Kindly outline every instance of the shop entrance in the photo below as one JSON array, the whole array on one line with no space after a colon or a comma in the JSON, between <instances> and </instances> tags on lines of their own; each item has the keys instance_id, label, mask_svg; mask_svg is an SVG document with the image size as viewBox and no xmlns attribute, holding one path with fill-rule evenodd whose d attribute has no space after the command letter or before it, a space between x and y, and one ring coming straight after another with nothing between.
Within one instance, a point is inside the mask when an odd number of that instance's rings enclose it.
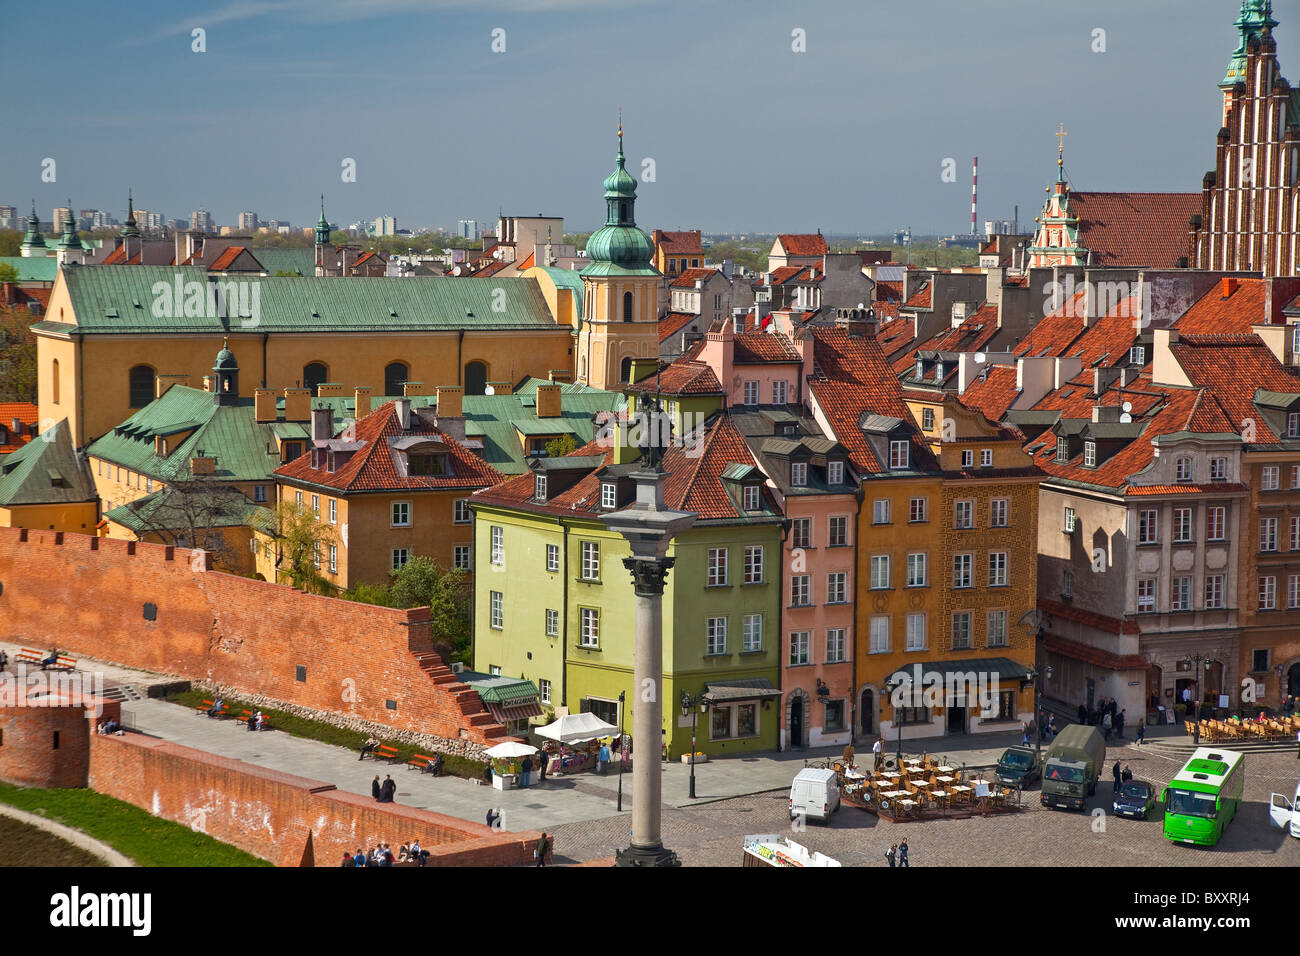
<instances>
[{"instance_id":1,"label":"shop entrance","mask_svg":"<svg viewBox=\"0 0 1300 956\"><path fill-rule=\"evenodd\" d=\"M861 712L861 733L868 736L874 732L874 693L871 689L867 689L862 692L860 714Z\"/></svg>"},{"instance_id":2,"label":"shop entrance","mask_svg":"<svg viewBox=\"0 0 1300 956\"><path fill-rule=\"evenodd\" d=\"M790 747L800 749L803 745L803 701L802 697L796 697L791 704L789 723L789 731Z\"/></svg>"},{"instance_id":3,"label":"shop entrance","mask_svg":"<svg viewBox=\"0 0 1300 956\"><path fill-rule=\"evenodd\" d=\"M1300 663L1296 663L1289 668L1288 675L1288 689L1287 693L1291 696L1300 696Z\"/></svg>"},{"instance_id":4,"label":"shop entrance","mask_svg":"<svg viewBox=\"0 0 1300 956\"><path fill-rule=\"evenodd\" d=\"M965 734L967 730L967 707L951 705L947 709L947 732L950 734Z\"/></svg>"}]
</instances>

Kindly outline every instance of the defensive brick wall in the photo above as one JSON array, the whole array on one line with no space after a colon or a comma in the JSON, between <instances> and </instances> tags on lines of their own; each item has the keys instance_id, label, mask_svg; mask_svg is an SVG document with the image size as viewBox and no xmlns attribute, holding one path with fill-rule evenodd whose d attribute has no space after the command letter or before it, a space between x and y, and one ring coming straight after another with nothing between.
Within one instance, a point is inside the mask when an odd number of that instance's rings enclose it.
<instances>
[{"instance_id":1,"label":"defensive brick wall","mask_svg":"<svg viewBox=\"0 0 1300 956\"><path fill-rule=\"evenodd\" d=\"M211 556L202 551L59 532L0 527L0 630L9 640L160 673L177 675L269 704L285 704L336 717L355 726L382 725L401 732L443 738L448 749L474 751L506 739L506 728L495 722L473 690L456 679L433 648L429 609L396 610L307 594L293 588L211 571Z\"/></svg>"}]
</instances>

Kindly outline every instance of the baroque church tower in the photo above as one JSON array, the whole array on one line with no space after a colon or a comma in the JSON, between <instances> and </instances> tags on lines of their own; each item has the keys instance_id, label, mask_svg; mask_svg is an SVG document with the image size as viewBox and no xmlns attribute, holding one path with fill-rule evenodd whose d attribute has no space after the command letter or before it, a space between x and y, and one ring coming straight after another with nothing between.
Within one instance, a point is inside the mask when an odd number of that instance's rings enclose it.
<instances>
[{"instance_id":1,"label":"baroque church tower","mask_svg":"<svg viewBox=\"0 0 1300 956\"><path fill-rule=\"evenodd\" d=\"M653 242L635 223L636 180L625 170L622 127L619 123L616 169L603 183L607 212L606 224L590 236L585 249L591 262L582 270L583 294L582 312L576 333L577 381L598 388L614 388L629 379L633 358L659 358L657 292L663 276L652 266Z\"/></svg>"}]
</instances>

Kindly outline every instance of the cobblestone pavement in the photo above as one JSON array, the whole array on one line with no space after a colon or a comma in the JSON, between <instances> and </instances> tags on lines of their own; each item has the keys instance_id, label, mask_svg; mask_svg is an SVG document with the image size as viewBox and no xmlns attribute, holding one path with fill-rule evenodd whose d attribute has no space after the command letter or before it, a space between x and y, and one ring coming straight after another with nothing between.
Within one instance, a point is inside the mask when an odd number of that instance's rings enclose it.
<instances>
[{"instance_id":1,"label":"cobblestone pavement","mask_svg":"<svg viewBox=\"0 0 1300 956\"><path fill-rule=\"evenodd\" d=\"M887 847L906 836L913 866L943 866L1300 866L1300 841L1269 825L1267 806L1271 792L1294 793L1300 765L1294 754L1248 755L1244 805L1215 849L1177 845L1163 837L1159 811L1147 822L1109 816L1112 784L1108 776L1102 780L1086 814L1040 808L1038 786L1023 795L1024 811L993 816L894 824L843 806L828 827L810 823L803 832L791 832L786 791L782 790L724 800L690 808L664 810L663 841L689 866L739 866L743 835L750 833L779 833L850 866L884 866ZM559 826L554 831L557 863L608 858L629 842L631 814ZM1183 764L1179 760L1127 747L1110 749L1107 766L1117 758L1131 767L1136 777L1162 787ZM1092 810L1105 809L1106 817L1093 817Z\"/></svg>"}]
</instances>

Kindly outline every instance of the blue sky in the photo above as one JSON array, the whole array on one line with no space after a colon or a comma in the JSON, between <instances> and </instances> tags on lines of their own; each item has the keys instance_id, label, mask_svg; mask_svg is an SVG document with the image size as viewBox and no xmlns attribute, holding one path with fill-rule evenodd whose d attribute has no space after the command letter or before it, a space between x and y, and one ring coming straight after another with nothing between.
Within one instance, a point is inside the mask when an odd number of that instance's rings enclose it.
<instances>
[{"instance_id":1,"label":"blue sky","mask_svg":"<svg viewBox=\"0 0 1300 956\"><path fill-rule=\"evenodd\" d=\"M25 207L34 195L44 218L69 195L76 207L109 208L121 219L129 184L139 206L175 217L203 207L227 224L243 209L305 225L315 220L318 193L336 223L394 213L403 227L509 214L564 215L568 229L588 229L604 219L599 182L612 169L618 108L622 106L630 172L653 157L656 180L639 185L638 223L644 227L881 233L908 224L917 233L969 230L970 158L980 156L980 218L1033 218L1054 175L1057 122L1065 123L1066 169L1077 189L1195 191L1210 167L1221 109L1218 87L1233 48L1238 0L1098 0L1072 5L1041 0L785 0L229 0L144 3L10 4L2 15L9 50L2 72L13 134L0 141L0 202ZM1276 0L1274 10L1282 69L1300 84L1300 0ZM357 182L342 183L340 163L348 156L357 162ZM44 157L57 161L57 183L39 179ZM205 28L207 52L191 52L193 27ZM941 182L943 159L955 159L957 182ZM1106 52L1091 52L1096 28L1105 29ZM496 28L505 29L505 53L490 49ZM796 28L806 35L806 53L791 51Z\"/></svg>"}]
</instances>

